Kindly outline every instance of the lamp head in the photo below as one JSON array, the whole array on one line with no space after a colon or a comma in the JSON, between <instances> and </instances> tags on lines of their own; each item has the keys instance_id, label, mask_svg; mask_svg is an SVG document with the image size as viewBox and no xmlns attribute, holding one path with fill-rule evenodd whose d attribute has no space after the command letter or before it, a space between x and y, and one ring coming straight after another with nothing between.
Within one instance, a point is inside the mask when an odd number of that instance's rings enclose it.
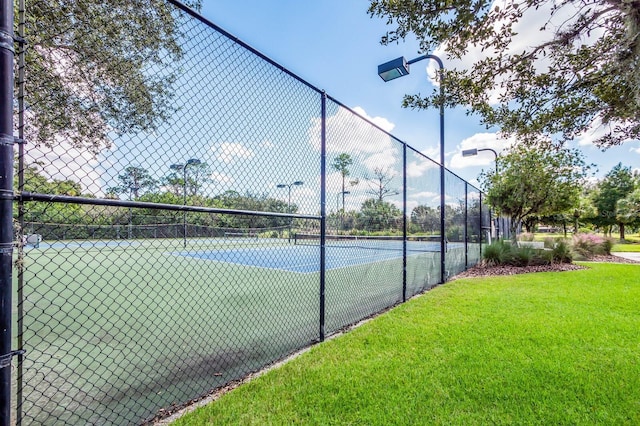
<instances>
[{"instance_id":1,"label":"lamp head","mask_svg":"<svg viewBox=\"0 0 640 426\"><path fill-rule=\"evenodd\" d=\"M298 186L303 185L304 182L302 181L297 181L293 182L293 184L294 185Z\"/></svg>"},{"instance_id":2,"label":"lamp head","mask_svg":"<svg viewBox=\"0 0 640 426\"><path fill-rule=\"evenodd\" d=\"M277 184L276 187L279 188L285 188L288 186L284 184Z\"/></svg>"},{"instance_id":3,"label":"lamp head","mask_svg":"<svg viewBox=\"0 0 640 426\"><path fill-rule=\"evenodd\" d=\"M172 164L171 166L170 164L170 169L175 170L180 170L185 166L182 164Z\"/></svg>"},{"instance_id":4,"label":"lamp head","mask_svg":"<svg viewBox=\"0 0 640 426\"><path fill-rule=\"evenodd\" d=\"M463 157L465 157L476 156L478 153L478 151L475 147L474 149L464 150L462 152Z\"/></svg>"},{"instance_id":5,"label":"lamp head","mask_svg":"<svg viewBox=\"0 0 640 426\"><path fill-rule=\"evenodd\" d=\"M378 73L381 78L386 82L409 74L409 65L404 57L400 57L385 63L378 66Z\"/></svg>"},{"instance_id":6,"label":"lamp head","mask_svg":"<svg viewBox=\"0 0 640 426\"><path fill-rule=\"evenodd\" d=\"M186 163L186 165L197 165L201 164L201 160L193 158L191 159L189 159Z\"/></svg>"}]
</instances>

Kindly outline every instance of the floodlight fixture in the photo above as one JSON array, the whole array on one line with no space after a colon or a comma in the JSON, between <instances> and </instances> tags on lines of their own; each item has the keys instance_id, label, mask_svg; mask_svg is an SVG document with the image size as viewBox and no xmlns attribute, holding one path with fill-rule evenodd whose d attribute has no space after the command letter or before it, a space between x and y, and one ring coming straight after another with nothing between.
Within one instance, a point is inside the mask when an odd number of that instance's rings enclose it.
<instances>
[{"instance_id":1,"label":"floodlight fixture","mask_svg":"<svg viewBox=\"0 0 640 426\"><path fill-rule=\"evenodd\" d=\"M386 82L409 74L409 64L404 57L400 57L393 60L378 66L378 75Z\"/></svg>"}]
</instances>

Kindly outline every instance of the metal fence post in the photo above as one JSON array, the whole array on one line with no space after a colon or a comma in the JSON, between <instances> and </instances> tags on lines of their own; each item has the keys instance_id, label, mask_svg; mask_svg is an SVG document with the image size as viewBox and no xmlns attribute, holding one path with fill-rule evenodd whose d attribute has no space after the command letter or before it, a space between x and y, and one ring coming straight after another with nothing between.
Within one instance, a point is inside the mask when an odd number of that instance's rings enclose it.
<instances>
[{"instance_id":1,"label":"metal fence post","mask_svg":"<svg viewBox=\"0 0 640 426\"><path fill-rule=\"evenodd\" d=\"M445 224L445 172L444 159L441 155L440 174L440 227L441 241L440 252L441 276L440 282L443 283L446 281L446 262L445 255L446 247ZM441 132L443 132L443 126L441 126Z\"/></svg>"},{"instance_id":2,"label":"metal fence post","mask_svg":"<svg viewBox=\"0 0 640 426\"><path fill-rule=\"evenodd\" d=\"M483 223L482 216L482 193L480 190L479 195L479 228L480 232L479 239L479 252L480 262L482 259L482 248L483 230L482 221Z\"/></svg>"},{"instance_id":3,"label":"metal fence post","mask_svg":"<svg viewBox=\"0 0 640 426\"><path fill-rule=\"evenodd\" d=\"M18 65L17 97L18 103L18 137L20 142L18 148L18 166L17 170L18 176L18 193L22 193L25 184L24 173L25 168L24 151L25 104L24 100L25 94L25 55L26 43L24 42L25 32L25 0L18 0L18 36L19 40ZM16 270L17 278L17 346L18 350L16 401L17 399L16 416L16 424L21 426L23 415L22 405L23 399L23 370L24 324L24 263L19 263ZM20 242L25 234L25 204L21 196L18 202L18 219L20 232L16 236ZM24 255L24 246L19 244L18 258L22 259Z\"/></svg>"},{"instance_id":4,"label":"metal fence post","mask_svg":"<svg viewBox=\"0 0 640 426\"><path fill-rule=\"evenodd\" d=\"M468 184L465 180L464 184L465 190L464 214L464 231L465 263L465 271L468 267Z\"/></svg>"},{"instance_id":5,"label":"metal fence post","mask_svg":"<svg viewBox=\"0 0 640 426\"><path fill-rule=\"evenodd\" d=\"M440 106L440 191L440 205L441 209L440 213L441 251L441 283L446 282L446 259L445 255L446 247L445 222L445 161L444 142L445 138L444 133L444 87L441 73L440 82L440 94L442 98L442 103ZM438 60L441 70L443 69L442 62Z\"/></svg>"},{"instance_id":6,"label":"metal fence post","mask_svg":"<svg viewBox=\"0 0 640 426\"><path fill-rule=\"evenodd\" d=\"M324 341L325 337L325 288L326 266L326 253L325 249L326 231L326 102L327 96L325 92L322 92L321 101L321 194L320 201L321 205L320 236L320 325L320 341Z\"/></svg>"},{"instance_id":7,"label":"metal fence post","mask_svg":"<svg viewBox=\"0 0 640 426\"><path fill-rule=\"evenodd\" d=\"M13 2L8 0L0 0L0 132L0 263L0 412L0 425L7 426L11 424L11 359L13 355L11 351L12 311L12 277L13 233L12 213L13 197L13 107L14 69Z\"/></svg>"},{"instance_id":8,"label":"metal fence post","mask_svg":"<svg viewBox=\"0 0 640 426\"><path fill-rule=\"evenodd\" d=\"M405 142L403 145L403 279L403 302L407 301L406 300L407 288L407 146Z\"/></svg>"}]
</instances>

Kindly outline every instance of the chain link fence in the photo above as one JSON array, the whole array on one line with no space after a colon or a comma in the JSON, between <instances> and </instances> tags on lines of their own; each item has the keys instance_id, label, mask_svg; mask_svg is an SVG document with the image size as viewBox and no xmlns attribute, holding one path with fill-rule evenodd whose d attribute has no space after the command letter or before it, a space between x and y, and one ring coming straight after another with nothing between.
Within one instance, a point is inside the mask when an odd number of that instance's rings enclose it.
<instances>
[{"instance_id":1,"label":"chain link fence","mask_svg":"<svg viewBox=\"0 0 640 426\"><path fill-rule=\"evenodd\" d=\"M147 422L351 325L439 284L443 275L440 227L442 215L445 223L444 277L450 277L477 263L490 228L490 213L479 190L447 170L444 189L440 187L440 165L190 11L171 2L163 5L174 26L179 55L143 71L148 77L170 76L170 112L153 130L108 131L108 144L84 145L68 133L55 133L46 144L29 141L41 129L25 107L19 120L26 143L16 147L15 255L15 347L27 353L18 359L13 388L17 424L138 424ZM54 51L47 52L61 70L70 59ZM442 193L445 198L445 213L439 211ZM77 96L87 95L80 81ZM160 48L155 55L169 54Z\"/></svg>"}]
</instances>

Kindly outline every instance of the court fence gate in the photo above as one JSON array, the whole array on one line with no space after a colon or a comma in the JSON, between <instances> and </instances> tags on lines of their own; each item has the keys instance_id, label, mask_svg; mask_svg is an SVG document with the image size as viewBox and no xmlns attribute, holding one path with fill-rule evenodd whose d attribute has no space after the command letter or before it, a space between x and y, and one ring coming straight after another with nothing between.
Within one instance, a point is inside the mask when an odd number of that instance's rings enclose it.
<instances>
[{"instance_id":1,"label":"court fence gate","mask_svg":"<svg viewBox=\"0 0 640 426\"><path fill-rule=\"evenodd\" d=\"M2 332L0 424L138 424L147 422L366 318L419 294L480 261L482 245L491 227L490 212L478 189L446 169L443 189L440 185L442 166L176 1L152 2L153 13L130 16L110 1L64 12L52 4L25 10L24 0L17 0L17 31L14 35L13 1L0 0L1 157L0 166L2 276L0 280ZM98 15L111 23L101 28ZM75 50L63 48L73 40Z\"/></svg>"}]
</instances>

